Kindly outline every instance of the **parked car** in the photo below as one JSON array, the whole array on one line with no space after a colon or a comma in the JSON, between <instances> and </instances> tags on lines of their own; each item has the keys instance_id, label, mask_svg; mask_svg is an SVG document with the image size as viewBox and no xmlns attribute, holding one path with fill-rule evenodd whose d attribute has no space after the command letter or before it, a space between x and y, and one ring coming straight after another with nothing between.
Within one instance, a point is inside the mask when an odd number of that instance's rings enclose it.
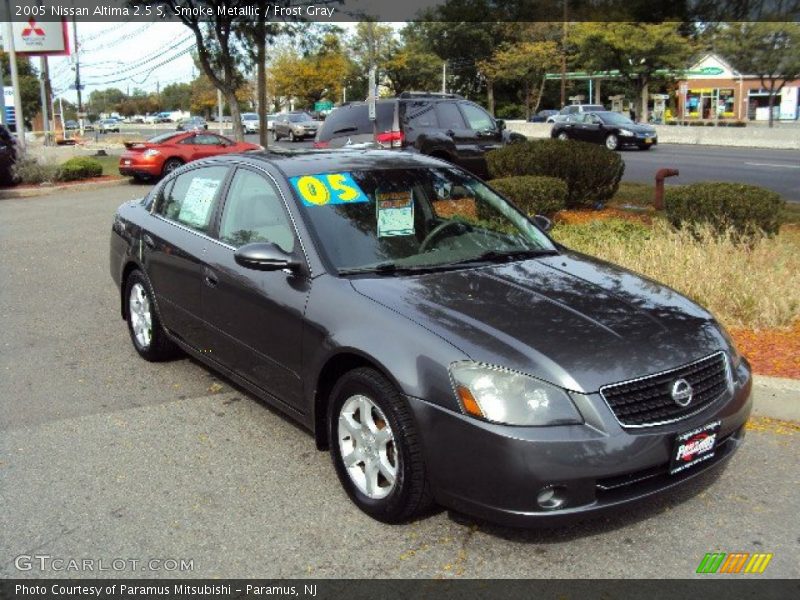
<instances>
[{"instance_id":1,"label":"parked car","mask_svg":"<svg viewBox=\"0 0 800 600\"><path fill-rule=\"evenodd\" d=\"M267 130L271 132L272 131L274 130L274 123L276 119L281 115L277 114L268 114L267 117Z\"/></svg>"},{"instance_id":2,"label":"parked car","mask_svg":"<svg viewBox=\"0 0 800 600\"><path fill-rule=\"evenodd\" d=\"M557 115L560 111L549 109L545 109L547 110L542 110L531 116L528 120L530 122L540 123L547 122L547 118Z\"/></svg>"},{"instance_id":3,"label":"parked car","mask_svg":"<svg viewBox=\"0 0 800 600\"><path fill-rule=\"evenodd\" d=\"M606 110L604 106L595 104L577 104L563 107L556 115L552 115L546 118L546 122L551 123L561 122L565 120L570 116L584 113L585 112L604 111Z\"/></svg>"},{"instance_id":4,"label":"parked car","mask_svg":"<svg viewBox=\"0 0 800 600\"><path fill-rule=\"evenodd\" d=\"M260 129L260 121L257 113L247 112L249 113L242 113L241 117L242 123L245 133L257 133Z\"/></svg>"},{"instance_id":5,"label":"parked car","mask_svg":"<svg viewBox=\"0 0 800 600\"><path fill-rule=\"evenodd\" d=\"M119 121L113 118L104 119L98 122L98 129L101 133L105 133L112 132L119 133L120 131Z\"/></svg>"},{"instance_id":6,"label":"parked car","mask_svg":"<svg viewBox=\"0 0 800 600\"><path fill-rule=\"evenodd\" d=\"M674 488L683 488L699 474L719 468L741 445L751 406L751 370L711 314L668 287L555 244L546 234L547 218L530 218L473 175L445 161L408 152L339 150L248 154L207 159L177 169L139 201L123 203L114 216L110 246L111 274L120 291L119 307L135 351L146 361L160 361L182 350L312 430L318 449L329 448L337 475L354 504L374 518L388 522L404 521L424 512L433 503L509 525L551 523L607 512L627 512L631 504Z\"/></svg>"},{"instance_id":7,"label":"parked car","mask_svg":"<svg viewBox=\"0 0 800 600\"><path fill-rule=\"evenodd\" d=\"M364 102L354 102L334 108L320 128L314 144L318 148L337 148L346 146L372 143L374 139L380 147L420 153L441 158L465 168L479 175L487 175L484 154L507 143L525 139L523 135L507 132L504 121L495 119L483 108L454 94L412 93L406 92L396 98L377 100L376 105L376 125L377 135L373 136L373 122L368 119L368 105Z\"/></svg>"},{"instance_id":8,"label":"parked car","mask_svg":"<svg viewBox=\"0 0 800 600\"><path fill-rule=\"evenodd\" d=\"M315 136L316 135L319 123L313 119L311 115L303 111L279 114L273 124L272 132L274 141L278 141L283 138L287 138L292 142Z\"/></svg>"},{"instance_id":9,"label":"parked car","mask_svg":"<svg viewBox=\"0 0 800 600\"><path fill-rule=\"evenodd\" d=\"M143 179L158 178L171 172L182 165L198 159L218 155L263 149L260 145L243 142L237 142L220 135L193 131L188 133L172 132L158 135L144 142L125 142L125 151L120 155L119 169L120 175Z\"/></svg>"},{"instance_id":10,"label":"parked car","mask_svg":"<svg viewBox=\"0 0 800 600\"><path fill-rule=\"evenodd\" d=\"M64 122L64 129L67 130L75 130L79 129L79 125L78 121L74 120L68 120Z\"/></svg>"},{"instance_id":11,"label":"parked car","mask_svg":"<svg viewBox=\"0 0 800 600\"><path fill-rule=\"evenodd\" d=\"M16 139L5 125L0 124L0 185L5 186L13 185L16 181L15 167L18 157L18 148Z\"/></svg>"},{"instance_id":12,"label":"parked car","mask_svg":"<svg viewBox=\"0 0 800 600\"><path fill-rule=\"evenodd\" d=\"M176 129L177 131L208 130L208 125L206 121L202 117L197 116L193 117L190 117L186 119L181 119L178 123Z\"/></svg>"},{"instance_id":13,"label":"parked car","mask_svg":"<svg viewBox=\"0 0 800 600\"><path fill-rule=\"evenodd\" d=\"M568 120L554 124L551 133L551 137L563 140L571 139L604 144L611 150L615 150L625 146L635 146L643 150L648 150L658 143L655 127L636 123L619 113L610 111L584 113L570 116Z\"/></svg>"}]
</instances>

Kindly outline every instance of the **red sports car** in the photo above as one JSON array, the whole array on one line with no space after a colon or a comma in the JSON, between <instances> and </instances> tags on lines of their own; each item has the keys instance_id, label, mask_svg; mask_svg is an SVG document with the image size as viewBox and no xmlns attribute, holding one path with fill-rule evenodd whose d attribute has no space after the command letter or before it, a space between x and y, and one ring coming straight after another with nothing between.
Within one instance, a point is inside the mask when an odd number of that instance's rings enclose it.
<instances>
[{"instance_id":1,"label":"red sports car","mask_svg":"<svg viewBox=\"0 0 800 600\"><path fill-rule=\"evenodd\" d=\"M263 149L260 145L244 142L236 142L221 135L205 132L172 132L161 134L143 142L125 142L126 149L120 157L119 172L123 175L141 179L158 178L191 161L216 155L242 152Z\"/></svg>"}]
</instances>

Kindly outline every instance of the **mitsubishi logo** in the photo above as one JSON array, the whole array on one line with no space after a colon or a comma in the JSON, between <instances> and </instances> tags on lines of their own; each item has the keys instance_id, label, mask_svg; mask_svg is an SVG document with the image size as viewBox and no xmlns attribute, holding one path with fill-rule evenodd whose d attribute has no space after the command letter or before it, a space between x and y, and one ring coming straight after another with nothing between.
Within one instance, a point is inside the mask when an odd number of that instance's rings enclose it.
<instances>
[{"instance_id":1,"label":"mitsubishi logo","mask_svg":"<svg viewBox=\"0 0 800 600\"><path fill-rule=\"evenodd\" d=\"M34 18L32 16L28 21L28 26L22 30L22 37L28 37L32 34L43 37L45 36L45 30L38 26Z\"/></svg>"},{"instance_id":2,"label":"mitsubishi logo","mask_svg":"<svg viewBox=\"0 0 800 600\"><path fill-rule=\"evenodd\" d=\"M693 392L691 384L686 379L678 379L673 384L671 390L671 397L676 404L681 407L686 407L691 403Z\"/></svg>"}]
</instances>

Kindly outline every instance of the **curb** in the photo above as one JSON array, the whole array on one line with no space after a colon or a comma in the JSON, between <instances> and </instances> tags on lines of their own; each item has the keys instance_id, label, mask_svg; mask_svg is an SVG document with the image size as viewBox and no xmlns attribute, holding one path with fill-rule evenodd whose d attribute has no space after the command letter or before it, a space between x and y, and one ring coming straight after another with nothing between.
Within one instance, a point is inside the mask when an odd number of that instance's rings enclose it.
<instances>
[{"instance_id":1,"label":"curb","mask_svg":"<svg viewBox=\"0 0 800 600\"><path fill-rule=\"evenodd\" d=\"M53 193L68 190L79 190L118 186L125 184L130 184L129 178L120 178L111 180L97 181L92 181L67 185L60 185L44 186L33 188L14 189L14 188L0 190L0 200L7 199L16 199L34 197L49 195Z\"/></svg>"},{"instance_id":2,"label":"curb","mask_svg":"<svg viewBox=\"0 0 800 600\"><path fill-rule=\"evenodd\" d=\"M781 420L800 422L800 380L784 378L770 377L759 375L754 375L753 382L753 414Z\"/></svg>"}]
</instances>

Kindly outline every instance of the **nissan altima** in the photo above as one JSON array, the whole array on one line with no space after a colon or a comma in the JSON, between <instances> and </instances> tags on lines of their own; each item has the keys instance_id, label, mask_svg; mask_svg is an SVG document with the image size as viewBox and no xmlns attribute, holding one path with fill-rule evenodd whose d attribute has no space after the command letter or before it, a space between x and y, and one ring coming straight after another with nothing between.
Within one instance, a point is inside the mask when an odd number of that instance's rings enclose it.
<instances>
[{"instance_id":1,"label":"nissan altima","mask_svg":"<svg viewBox=\"0 0 800 600\"><path fill-rule=\"evenodd\" d=\"M444 161L420 155L370 150L336 150L228 155L195 161L170 173L145 198L121 205L113 220L110 248L111 275L120 289L120 311L137 354L154 362L186 352L309 428L319 450L329 449L339 481L358 508L384 522L404 522L437 504L504 524L527 526L614 511L685 484L703 472L718 468L740 447L751 406L751 368L710 313L673 290L618 267L569 250L550 239L546 218L530 218L478 178Z\"/></svg>"}]
</instances>

